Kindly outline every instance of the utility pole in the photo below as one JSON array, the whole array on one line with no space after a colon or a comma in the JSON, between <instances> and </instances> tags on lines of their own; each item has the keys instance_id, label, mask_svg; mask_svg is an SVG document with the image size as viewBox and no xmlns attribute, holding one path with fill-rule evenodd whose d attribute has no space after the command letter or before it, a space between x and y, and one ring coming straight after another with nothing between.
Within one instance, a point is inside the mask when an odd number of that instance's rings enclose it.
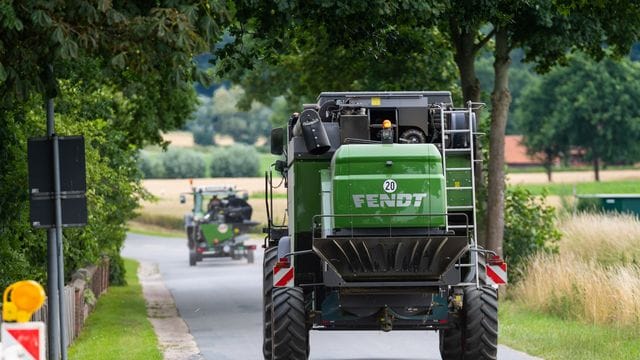
<instances>
[{"instance_id":1,"label":"utility pole","mask_svg":"<svg viewBox=\"0 0 640 360\"><path fill-rule=\"evenodd\" d=\"M48 306L49 324L49 357L53 360L61 359L67 360L66 335L64 324L66 309L64 305L64 263L62 225L62 210L59 139L55 132L54 106L55 88L55 81L52 64L47 64L45 79L49 82L49 91L46 92L47 134L52 143L54 196L55 206L55 227L48 230L48 282L49 302Z\"/></svg>"}]
</instances>

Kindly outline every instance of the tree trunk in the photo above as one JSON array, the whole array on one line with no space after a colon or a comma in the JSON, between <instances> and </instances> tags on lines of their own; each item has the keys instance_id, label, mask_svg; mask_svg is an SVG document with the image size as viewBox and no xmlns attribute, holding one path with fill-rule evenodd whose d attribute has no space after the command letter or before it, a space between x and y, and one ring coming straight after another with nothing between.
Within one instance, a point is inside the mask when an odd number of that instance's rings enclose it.
<instances>
[{"instance_id":1,"label":"tree trunk","mask_svg":"<svg viewBox=\"0 0 640 360\"><path fill-rule=\"evenodd\" d=\"M460 34L454 41L455 53L454 58L460 74L460 79L464 103L470 101L475 102L479 102L481 98L481 92L480 83L476 75L475 64L475 59L477 50L475 50L475 36L477 30L473 31L466 31Z\"/></svg>"},{"instance_id":2,"label":"tree trunk","mask_svg":"<svg viewBox=\"0 0 640 360\"><path fill-rule=\"evenodd\" d=\"M505 189L504 156L504 142L507 119L511 98L509 87L508 73L511 61L509 56L510 50L506 28L497 28L495 36L494 87L491 98L492 106L489 157L487 221L487 248L494 251L502 256L502 245L504 230L504 195Z\"/></svg>"},{"instance_id":3,"label":"tree trunk","mask_svg":"<svg viewBox=\"0 0 640 360\"><path fill-rule=\"evenodd\" d=\"M599 157L595 154L593 161L594 170L595 180L595 181L599 182L600 180L600 171Z\"/></svg>"}]
</instances>

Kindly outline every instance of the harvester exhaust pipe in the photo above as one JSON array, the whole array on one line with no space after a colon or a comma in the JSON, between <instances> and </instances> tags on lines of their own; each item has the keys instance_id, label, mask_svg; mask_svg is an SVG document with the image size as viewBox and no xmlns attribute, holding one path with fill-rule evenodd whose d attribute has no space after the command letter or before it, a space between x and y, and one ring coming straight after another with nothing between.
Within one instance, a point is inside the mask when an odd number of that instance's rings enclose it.
<instances>
[{"instance_id":1,"label":"harvester exhaust pipe","mask_svg":"<svg viewBox=\"0 0 640 360\"><path fill-rule=\"evenodd\" d=\"M320 155L328 151L331 147L331 145L326 131L319 114L315 109L306 109L300 114L299 119L294 128L294 134L301 132L308 152L313 155Z\"/></svg>"}]
</instances>

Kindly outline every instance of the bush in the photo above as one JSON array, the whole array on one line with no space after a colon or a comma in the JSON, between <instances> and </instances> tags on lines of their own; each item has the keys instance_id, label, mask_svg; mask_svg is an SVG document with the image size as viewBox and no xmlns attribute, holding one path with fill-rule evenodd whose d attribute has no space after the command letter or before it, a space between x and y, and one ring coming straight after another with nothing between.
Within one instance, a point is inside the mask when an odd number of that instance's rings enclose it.
<instances>
[{"instance_id":1,"label":"bush","mask_svg":"<svg viewBox=\"0 0 640 360\"><path fill-rule=\"evenodd\" d=\"M144 178L149 179L165 178L165 170L164 165L161 159L153 154L147 151L142 150L138 158L138 167L142 174Z\"/></svg>"},{"instance_id":2,"label":"bush","mask_svg":"<svg viewBox=\"0 0 640 360\"><path fill-rule=\"evenodd\" d=\"M165 172L165 177L170 178L200 178L205 176L205 170L206 168L204 159L201 155L191 150L185 149L171 149L163 155L162 160Z\"/></svg>"},{"instance_id":3,"label":"bush","mask_svg":"<svg viewBox=\"0 0 640 360\"><path fill-rule=\"evenodd\" d=\"M503 245L505 259L510 267L510 280L515 282L521 277L525 263L530 257L540 252L552 253L557 252L557 242L561 239L561 234L556 226L556 216L554 207L545 205L545 194L538 198L529 191L520 187L508 188L505 199L505 227Z\"/></svg>"},{"instance_id":4,"label":"bush","mask_svg":"<svg viewBox=\"0 0 640 360\"><path fill-rule=\"evenodd\" d=\"M260 164L259 154L253 147L245 145L235 145L219 151L213 154L211 165L211 177L253 177L258 175Z\"/></svg>"}]
</instances>

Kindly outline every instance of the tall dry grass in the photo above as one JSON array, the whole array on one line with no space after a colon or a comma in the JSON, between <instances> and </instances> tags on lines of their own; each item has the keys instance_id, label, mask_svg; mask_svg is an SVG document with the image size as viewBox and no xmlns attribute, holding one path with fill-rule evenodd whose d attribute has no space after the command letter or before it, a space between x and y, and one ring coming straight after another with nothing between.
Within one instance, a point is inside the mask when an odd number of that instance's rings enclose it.
<instances>
[{"instance_id":1,"label":"tall dry grass","mask_svg":"<svg viewBox=\"0 0 640 360\"><path fill-rule=\"evenodd\" d=\"M530 309L556 315L563 318L574 319L594 324L613 325L624 327L640 326L640 266L639 262L640 232L640 221L636 218L626 215L598 214L579 214L568 217L561 222L562 237L559 255L539 254L533 257L527 267L523 278L510 293L514 298Z\"/></svg>"},{"instance_id":2,"label":"tall dry grass","mask_svg":"<svg viewBox=\"0 0 640 360\"><path fill-rule=\"evenodd\" d=\"M561 254L573 254L584 259L594 259L599 262L606 265L627 264L631 263L640 264L640 222L637 217L628 214L600 213L581 213L568 216L561 221L559 226L563 235L562 240L559 244Z\"/></svg>"}]
</instances>

